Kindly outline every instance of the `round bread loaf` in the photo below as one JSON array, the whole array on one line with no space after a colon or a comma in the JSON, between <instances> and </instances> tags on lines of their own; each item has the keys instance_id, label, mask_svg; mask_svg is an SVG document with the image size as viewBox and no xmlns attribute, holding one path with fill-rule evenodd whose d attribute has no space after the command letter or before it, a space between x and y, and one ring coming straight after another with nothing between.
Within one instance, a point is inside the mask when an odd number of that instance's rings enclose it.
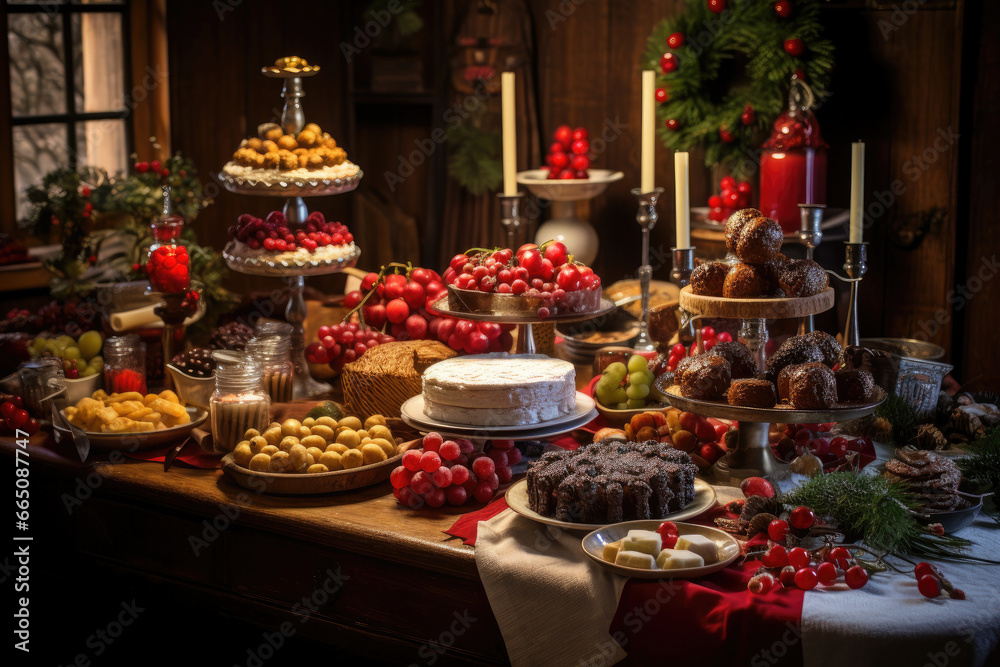
<instances>
[{"instance_id":1,"label":"round bread loaf","mask_svg":"<svg viewBox=\"0 0 1000 667\"><path fill-rule=\"evenodd\" d=\"M708 296L723 296L723 286L730 268L728 264L721 262L711 262L699 265L693 271L690 278L690 283L693 293Z\"/></svg>"},{"instance_id":2,"label":"round bread loaf","mask_svg":"<svg viewBox=\"0 0 1000 667\"><path fill-rule=\"evenodd\" d=\"M815 261L808 259L797 259L789 261L782 266L777 274L778 283L785 294L790 297L807 297L825 292L829 285L829 277L825 270Z\"/></svg>"},{"instance_id":3,"label":"round bread loaf","mask_svg":"<svg viewBox=\"0 0 1000 667\"><path fill-rule=\"evenodd\" d=\"M751 379L736 379L731 382L727 395L727 400L730 405L751 407L770 408L776 404L774 385L769 381L750 378Z\"/></svg>"},{"instance_id":4,"label":"round bread loaf","mask_svg":"<svg viewBox=\"0 0 1000 667\"><path fill-rule=\"evenodd\" d=\"M744 343L736 341L718 342L707 354L724 357L730 365L731 377L737 379L754 377L758 374L756 364L752 354Z\"/></svg>"},{"instance_id":5,"label":"round bread loaf","mask_svg":"<svg viewBox=\"0 0 1000 667\"><path fill-rule=\"evenodd\" d=\"M700 355L693 358L684 371L683 376L679 382L683 396L703 400L717 400L722 398L731 381L731 371L728 363L722 356Z\"/></svg>"}]
</instances>

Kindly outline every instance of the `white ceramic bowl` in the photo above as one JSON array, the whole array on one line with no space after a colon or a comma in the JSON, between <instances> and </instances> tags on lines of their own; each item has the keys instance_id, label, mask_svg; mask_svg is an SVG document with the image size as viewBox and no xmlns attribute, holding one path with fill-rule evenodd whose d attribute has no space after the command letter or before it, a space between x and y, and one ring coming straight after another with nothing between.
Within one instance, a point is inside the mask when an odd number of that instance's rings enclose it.
<instances>
[{"instance_id":1,"label":"white ceramic bowl","mask_svg":"<svg viewBox=\"0 0 1000 667\"><path fill-rule=\"evenodd\" d=\"M103 376L101 372L88 377L75 379L64 378L63 381L65 383L67 403L69 405L75 405L80 399L91 397L93 393L102 388L103 384Z\"/></svg>"},{"instance_id":2,"label":"white ceramic bowl","mask_svg":"<svg viewBox=\"0 0 1000 667\"><path fill-rule=\"evenodd\" d=\"M209 410L209 401L215 388L215 380L214 375L207 378L196 378L185 374L171 364L166 365L170 373L178 397L183 404Z\"/></svg>"}]
</instances>

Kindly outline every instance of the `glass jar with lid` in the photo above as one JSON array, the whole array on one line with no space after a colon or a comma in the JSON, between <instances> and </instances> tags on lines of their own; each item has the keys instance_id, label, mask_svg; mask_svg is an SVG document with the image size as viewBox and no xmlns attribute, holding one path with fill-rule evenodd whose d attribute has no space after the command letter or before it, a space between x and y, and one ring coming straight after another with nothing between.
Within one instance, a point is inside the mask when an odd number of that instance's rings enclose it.
<instances>
[{"instance_id":1,"label":"glass jar with lid","mask_svg":"<svg viewBox=\"0 0 1000 667\"><path fill-rule=\"evenodd\" d=\"M179 242L184 223L184 218L172 212L170 186L164 184L163 189L163 214L154 220L151 225L154 241L149 250L149 256L146 268L152 290L165 294L174 294L186 292L190 286L190 269L187 248Z\"/></svg>"},{"instance_id":2,"label":"glass jar with lid","mask_svg":"<svg viewBox=\"0 0 1000 667\"><path fill-rule=\"evenodd\" d=\"M137 392L144 395L147 393L145 358L145 345L135 333L122 336L108 338L104 345L104 363L105 386L108 393L114 393Z\"/></svg>"},{"instance_id":3,"label":"glass jar with lid","mask_svg":"<svg viewBox=\"0 0 1000 667\"><path fill-rule=\"evenodd\" d=\"M265 431L270 419L270 398L263 388L261 367L248 352L217 350L211 354L215 363L215 374L216 388L210 400L210 409L214 446L217 451L231 452L244 437L246 430L253 428L261 432Z\"/></svg>"},{"instance_id":4,"label":"glass jar with lid","mask_svg":"<svg viewBox=\"0 0 1000 667\"><path fill-rule=\"evenodd\" d=\"M258 325L254 337L247 345L247 349L261 367L264 387L272 402L287 402L293 399L293 366L290 354L291 333L293 329L291 325L283 322L269 322Z\"/></svg>"}]
</instances>

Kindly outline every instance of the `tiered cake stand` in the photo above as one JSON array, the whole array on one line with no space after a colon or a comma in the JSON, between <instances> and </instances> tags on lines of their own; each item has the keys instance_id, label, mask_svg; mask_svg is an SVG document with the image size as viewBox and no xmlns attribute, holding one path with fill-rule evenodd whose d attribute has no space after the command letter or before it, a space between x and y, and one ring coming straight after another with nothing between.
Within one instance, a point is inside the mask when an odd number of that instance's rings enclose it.
<instances>
[{"instance_id":1,"label":"tiered cake stand","mask_svg":"<svg viewBox=\"0 0 1000 667\"><path fill-rule=\"evenodd\" d=\"M305 345L303 323L307 314L304 292L305 277L335 273L356 265L361 253L356 246L350 254L334 259L316 260L307 255L293 260L276 261L265 257L247 257L239 255L235 240L226 245L222 255L230 269L241 273L285 278L289 286L289 300L286 310L286 320L294 327L290 349L294 372L294 397L301 398L315 393L323 388L312 380L304 354ZM236 178L222 172L218 178L226 189L237 194L261 196L287 196L283 211L290 227L301 227L310 213L302 197L315 197L346 193L356 189L364 173L360 170L349 178L326 179L320 178L292 179L275 183L266 183L250 179ZM285 79L281 95L285 101L281 119L282 128L289 134L298 135L305 125L305 116L300 100L304 95L301 77L315 75L319 69L263 68L264 76Z\"/></svg>"},{"instance_id":2,"label":"tiered cake stand","mask_svg":"<svg viewBox=\"0 0 1000 667\"><path fill-rule=\"evenodd\" d=\"M730 405L724 402L699 400L681 396L678 386L660 388L662 398L678 409L720 419L735 420L739 422L737 447L718 460L708 475L713 483L735 485L746 477L772 475L788 467L771 452L768 433L770 423L824 423L858 418L872 413L885 398L884 391L875 402L868 404L843 404L824 410L802 410L784 406L765 409ZM695 295L687 285L680 292L679 306L694 319L705 317L742 319L740 337L754 355L760 374L765 370L765 345L768 339L766 320L804 317L826 311L834 305L834 292L832 288L820 294L807 298L737 299Z\"/></svg>"}]
</instances>

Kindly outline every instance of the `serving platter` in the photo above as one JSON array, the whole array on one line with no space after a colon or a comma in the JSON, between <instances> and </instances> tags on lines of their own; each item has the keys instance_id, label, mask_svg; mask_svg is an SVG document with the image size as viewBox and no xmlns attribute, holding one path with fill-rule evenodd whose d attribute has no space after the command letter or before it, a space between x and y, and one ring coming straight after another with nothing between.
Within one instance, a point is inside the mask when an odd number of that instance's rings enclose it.
<instances>
[{"instance_id":1,"label":"serving platter","mask_svg":"<svg viewBox=\"0 0 1000 667\"><path fill-rule=\"evenodd\" d=\"M277 277L292 275L297 276L322 275L339 272L355 266L361 255L361 249L355 246L350 254L335 258L316 259L309 253L296 253L296 258L280 260L264 255L256 256L242 256L237 250L237 243L233 240L226 245L223 251L223 256L229 268L240 273Z\"/></svg>"},{"instance_id":2,"label":"serving platter","mask_svg":"<svg viewBox=\"0 0 1000 667\"><path fill-rule=\"evenodd\" d=\"M90 442L92 449L106 451L120 450L125 451L136 451L150 449L163 446L177 442L206 421L209 415L208 411L198 407L188 406L186 410L191 418L189 422L174 427L158 430L142 432L122 433L110 433L82 431ZM52 427L62 435L72 441L72 432L60 423L54 422ZM66 412L60 411L64 418Z\"/></svg>"},{"instance_id":3,"label":"serving platter","mask_svg":"<svg viewBox=\"0 0 1000 667\"><path fill-rule=\"evenodd\" d=\"M747 319L792 319L822 313L833 307L835 300L834 288L829 287L823 292L809 297L739 298L728 298L695 294L689 285L681 289L679 297L680 308L693 315L701 315L716 318Z\"/></svg>"},{"instance_id":4,"label":"serving platter","mask_svg":"<svg viewBox=\"0 0 1000 667\"><path fill-rule=\"evenodd\" d=\"M581 523L565 521L542 515L531 509L528 502L527 479L521 479L508 488L505 497L508 506L514 511L524 517L543 524L555 526L569 530L593 530L603 528L609 525L623 525L636 522L627 522L620 524L599 524ZM713 487L708 483L696 478L694 484L695 496L694 500L681 510L668 515L660 519L646 521L646 523L654 523L658 526L660 522L667 520L675 521L697 516L712 508L716 501L716 493Z\"/></svg>"},{"instance_id":5,"label":"serving platter","mask_svg":"<svg viewBox=\"0 0 1000 667\"><path fill-rule=\"evenodd\" d=\"M341 178L332 178L290 177L271 183L261 180L255 180L251 177L246 178L232 175L222 171L216 176L228 191L238 194L280 197L300 197L342 194L356 189L364 175L360 167L355 174ZM264 171L277 171L275 170L260 170Z\"/></svg>"},{"instance_id":6,"label":"serving platter","mask_svg":"<svg viewBox=\"0 0 1000 667\"><path fill-rule=\"evenodd\" d=\"M222 460L222 469L240 486L256 492L289 495L311 495L353 490L382 482L388 479L393 469L400 464L403 452L399 449L400 453L383 461L352 469L309 474L277 473L252 471L237 464L232 453L226 454Z\"/></svg>"},{"instance_id":7,"label":"serving platter","mask_svg":"<svg viewBox=\"0 0 1000 667\"><path fill-rule=\"evenodd\" d=\"M502 426L473 426L440 421L427 417L424 413L424 402L421 394L407 400L401 407L401 417L406 424L423 431L435 431L458 436L488 438L493 434L510 439L531 439L564 433L590 422L597 414L594 399L579 391L576 394L576 408L574 412L550 420L528 425Z\"/></svg>"},{"instance_id":8,"label":"serving platter","mask_svg":"<svg viewBox=\"0 0 1000 667\"><path fill-rule=\"evenodd\" d=\"M663 520L639 520L615 524L595 530L582 539L581 545L586 555L600 565L623 576L647 579L684 579L700 577L720 571L736 560L741 551L739 543L732 535L716 528L688 523L676 523L681 536L690 535L701 535L715 542L720 552L720 561L700 567L664 570L659 568L653 569L632 568L606 561L602 557L604 545L623 539L631 529L655 531Z\"/></svg>"}]
</instances>

